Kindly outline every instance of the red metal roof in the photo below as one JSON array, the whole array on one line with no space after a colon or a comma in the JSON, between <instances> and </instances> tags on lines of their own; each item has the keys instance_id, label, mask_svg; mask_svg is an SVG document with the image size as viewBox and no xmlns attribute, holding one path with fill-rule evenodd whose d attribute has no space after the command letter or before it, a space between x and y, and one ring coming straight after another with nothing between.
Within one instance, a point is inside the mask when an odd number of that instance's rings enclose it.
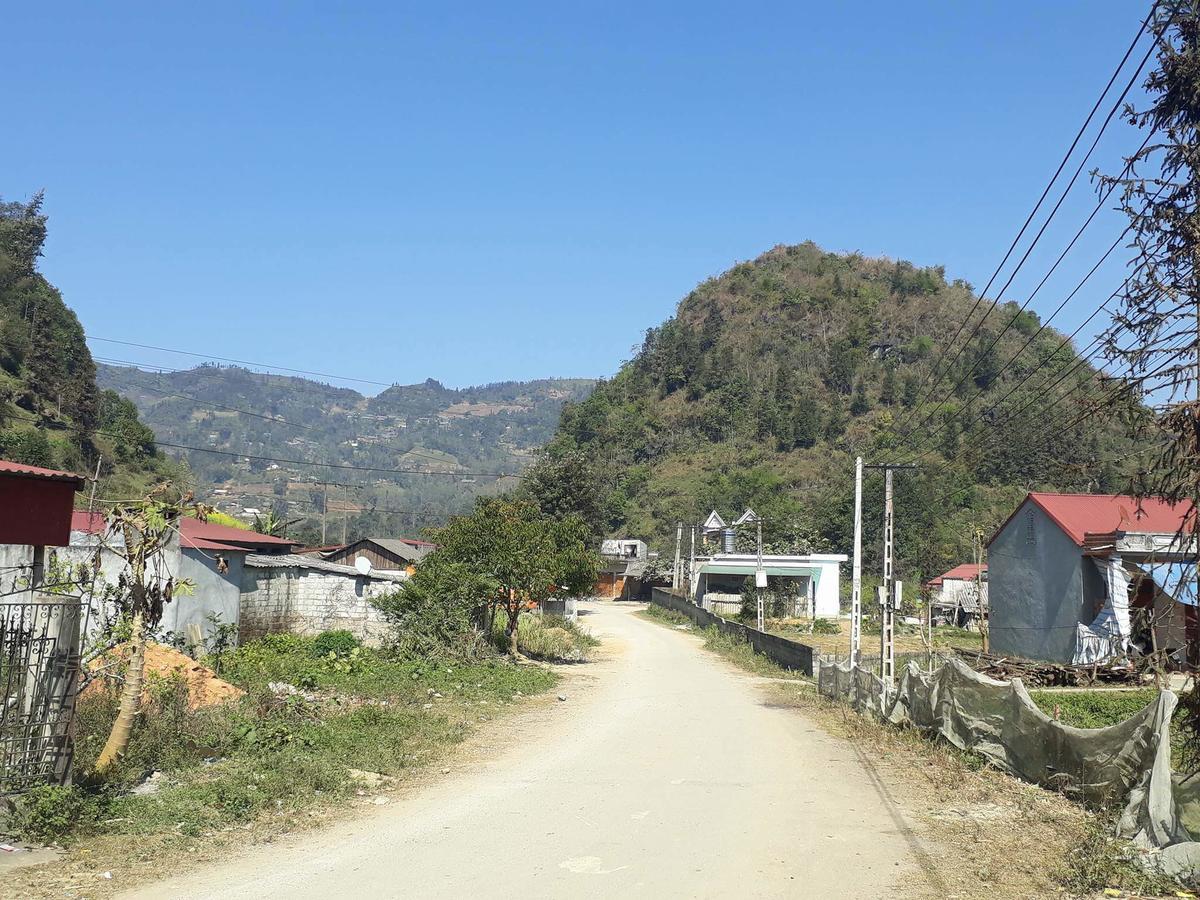
<instances>
[{"instance_id":1,"label":"red metal roof","mask_svg":"<svg viewBox=\"0 0 1200 900\"><path fill-rule=\"evenodd\" d=\"M184 517L181 521L180 530L185 543L199 541L215 542L220 544L278 550L290 549L295 543L291 540L258 533L253 531L199 520L191 517Z\"/></svg>"},{"instance_id":2,"label":"red metal roof","mask_svg":"<svg viewBox=\"0 0 1200 900\"><path fill-rule=\"evenodd\" d=\"M243 551L264 549L269 551L290 549L293 544L290 540L262 534L253 531L201 521L192 517L184 517L180 524L181 542L184 546L200 549L231 551ZM92 533L102 533L106 520L103 513L76 511L72 515L71 530Z\"/></svg>"},{"instance_id":3,"label":"red metal roof","mask_svg":"<svg viewBox=\"0 0 1200 900\"><path fill-rule=\"evenodd\" d=\"M1040 507L1052 521L1080 547L1084 546L1084 536L1088 533L1109 533L1117 531L1173 534L1179 531L1191 510L1190 502L1171 504L1161 499L1151 498L1138 499L1127 495L1103 495L1030 492L1026 499ZM1024 504L1024 501L994 534L989 544L1008 524Z\"/></svg>"},{"instance_id":4,"label":"red metal roof","mask_svg":"<svg viewBox=\"0 0 1200 900\"><path fill-rule=\"evenodd\" d=\"M105 514L98 512L89 512L82 510L75 510L72 514L70 530L94 534L101 533L105 525Z\"/></svg>"},{"instance_id":5,"label":"red metal roof","mask_svg":"<svg viewBox=\"0 0 1200 900\"><path fill-rule=\"evenodd\" d=\"M73 481L77 483L77 489L82 487L86 479L82 476L71 472L56 470L4 460L0 460L0 473L40 479L59 481Z\"/></svg>"},{"instance_id":6,"label":"red metal roof","mask_svg":"<svg viewBox=\"0 0 1200 900\"><path fill-rule=\"evenodd\" d=\"M945 579L972 580L976 578L981 572L987 572L987 564L981 566L971 563L961 564L927 582L928 587L940 587Z\"/></svg>"}]
</instances>

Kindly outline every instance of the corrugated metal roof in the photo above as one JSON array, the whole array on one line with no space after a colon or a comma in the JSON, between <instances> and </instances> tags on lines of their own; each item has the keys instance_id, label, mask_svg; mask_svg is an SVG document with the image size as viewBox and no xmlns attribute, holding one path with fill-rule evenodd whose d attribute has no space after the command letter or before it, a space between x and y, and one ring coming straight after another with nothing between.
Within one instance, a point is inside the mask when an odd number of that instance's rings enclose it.
<instances>
[{"instance_id":1,"label":"corrugated metal roof","mask_svg":"<svg viewBox=\"0 0 1200 900\"><path fill-rule=\"evenodd\" d=\"M927 587L940 587L945 579L974 580L980 572L987 573L987 564L979 566L971 562L959 565L927 582Z\"/></svg>"},{"instance_id":2,"label":"corrugated metal roof","mask_svg":"<svg viewBox=\"0 0 1200 900\"><path fill-rule=\"evenodd\" d=\"M1071 494L1031 492L994 534L988 544L1009 524L1026 501L1032 502L1044 511L1049 518L1081 548L1084 544L1084 536L1088 533L1109 533L1117 531L1173 534L1180 530L1191 510L1190 502L1171 504L1156 498L1140 499L1126 495Z\"/></svg>"},{"instance_id":3,"label":"corrugated metal roof","mask_svg":"<svg viewBox=\"0 0 1200 900\"><path fill-rule=\"evenodd\" d=\"M352 566L343 565L297 554L281 554L277 555L250 553L245 560L245 565L252 568L272 569L295 568L329 572L359 578L365 577L376 580L399 582L407 581L407 576L398 573L375 570L368 576L363 576Z\"/></svg>"},{"instance_id":4,"label":"corrugated metal roof","mask_svg":"<svg viewBox=\"0 0 1200 900\"><path fill-rule=\"evenodd\" d=\"M71 530L94 534L100 533L104 530L106 519L104 513L94 512L90 513L82 510L76 510L72 512Z\"/></svg>"},{"instance_id":5,"label":"corrugated metal roof","mask_svg":"<svg viewBox=\"0 0 1200 900\"><path fill-rule=\"evenodd\" d=\"M192 517L183 517L180 522L180 541L182 546L198 549L248 552L258 549L287 549L293 545L289 540L242 529L201 521ZM71 530L94 534L102 534L106 526L106 516L102 513L75 510L72 515Z\"/></svg>"},{"instance_id":6,"label":"corrugated metal roof","mask_svg":"<svg viewBox=\"0 0 1200 900\"><path fill-rule=\"evenodd\" d=\"M0 473L38 479L60 481L72 481L77 483L77 489L82 487L86 479L82 476L68 471L56 470L4 460L0 460Z\"/></svg>"},{"instance_id":7,"label":"corrugated metal roof","mask_svg":"<svg viewBox=\"0 0 1200 900\"><path fill-rule=\"evenodd\" d=\"M204 522L192 517L184 517L180 523L180 531L184 542L200 540L217 542L252 548L290 548L295 544L291 540L210 522Z\"/></svg>"}]
</instances>

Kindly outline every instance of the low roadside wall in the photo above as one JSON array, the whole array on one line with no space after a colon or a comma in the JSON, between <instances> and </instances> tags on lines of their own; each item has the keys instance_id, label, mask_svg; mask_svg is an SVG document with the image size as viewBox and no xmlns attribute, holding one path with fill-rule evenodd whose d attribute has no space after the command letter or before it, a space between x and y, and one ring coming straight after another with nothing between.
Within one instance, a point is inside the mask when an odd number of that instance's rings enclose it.
<instances>
[{"instance_id":1,"label":"low roadside wall","mask_svg":"<svg viewBox=\"0 0 1200 900\"><path fill-rule=\"evenodd\" d=\"M816 651L810 646L759 631L743 624L725 619L663 589L655 587L652 592L651 601L656 604L683 614L702 628L713 627L724 633L745 641L756 651L786 669L799 671L808 676L813 676Z\"/></svg>"}]
</instances>

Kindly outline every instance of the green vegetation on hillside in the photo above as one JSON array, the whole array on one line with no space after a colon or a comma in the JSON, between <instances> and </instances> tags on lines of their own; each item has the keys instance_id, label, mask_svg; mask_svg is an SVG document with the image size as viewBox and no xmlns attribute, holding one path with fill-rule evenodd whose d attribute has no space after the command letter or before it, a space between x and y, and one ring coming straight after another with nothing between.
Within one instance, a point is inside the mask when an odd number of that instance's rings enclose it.
<instances>
[{"instance_id":1,"label":"green vegetation on hillside","mask_svg":"<svg viewBox=\"0 0 1200 900\"><path fill-rule=\"evenodd\" d=\"M96 369L79 322L58 291L36 268L48 230L40 193L27 203L0 201L0 457L30 464L92 473L99 456L105 462L101 473L105 488L117 492L137 492L178 468L156 453L153 433L139 422L135 408L111 391L101 391L96 385Z\"/></svg>"},{"instance_id":2,"label":"green vegetation on hillside","mask_svg":"<svg viewBox=\"0 0 1200 900\"><path fill-rule=\"evenodd\" d=\"M480 476L482 472L518 473L552 435L564 401L584 399L594 382L584 379L549 379L450 389L431 379L419 384L392 386L374 397L304 378L269 374L232 366L203 365L192 369L159 373L136 368L100 365L99 381L129 400L162 441L218 452L188 451L185 456L203 496L213 487L228 492L214 499L235 515L245 507L270 510L290 522L289 536L315 542L320 540L319 517L325 498L323 479L340 483L329 492L329 540L340 539L345 517L347 538L417 532L423 527L444 523L448 514L468 511L474 497L511 486L511 482ZM395 469L423 469L448 473L443 477L408 477L387 471ZM314 463L372 467L383 471L330 470Z\"/></svg>"},{"instance_id":3,"label":"green vegetation on hillside","mask_svg":"<svg viewBox=\"0 0 1200 900\"><path fill-rule=\"evenodd\" d=\"M1085 363L1049 390L1047 372L1055 376L1077 357L1051 328L1039 333L1038 317L1002 302L951 367L945 350L976 300L968 283L946 282L942 268L918 268L909 263L828 253L808 243L774 249L700 285L681 302L674 317L648 331L639 354L584 401L567 405L543 465L581 459L602 531L650 538L665 552L673 547L675 522L699 522L711 508L734 516L750 505L767 520L766 538L774 547L850 550L854 456L908 458L913 447L929 442L920 471L896 476L897 542L903 578L927 577L969 557L973 530L989 532L1029 488L1116 491L1124 486L1121 461L1132 445L1113 415L1069 424L1099 388L1080 391L1048 412L1055 399L1095 374ZM882 479L867 478L864 547L877 554ZM930 370L942 360L947 373L927 399ZM1017 389L1020 379L1052 355L1052 363ZM979 414L1016 387L999 408L980 418ZM929 413L932 418L916 434L905 434ZM1028 339L1031 345L1008 365Z\"/></svg>"}]
</instances>

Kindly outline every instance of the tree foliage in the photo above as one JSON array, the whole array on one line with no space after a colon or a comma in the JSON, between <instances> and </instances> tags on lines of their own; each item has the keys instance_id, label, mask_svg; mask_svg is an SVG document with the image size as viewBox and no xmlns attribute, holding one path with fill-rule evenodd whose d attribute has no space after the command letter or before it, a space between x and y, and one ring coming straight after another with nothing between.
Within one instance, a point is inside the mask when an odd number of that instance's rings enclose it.
<instances>
[{"instance_id":1,"label":"tree foliage","mask_svg":"<svg viewBox=\"0 0 1200 900\"><path fill-rule=\"evenodd\" d=\"M589 592L597 579L599 558L591 546L591 531L576 514L554 519L545 515L531 499L504 496L479 499L470 515L457 517L434 535L439 548L423 561L417 572L432 563L435 569L431 576L458 585L446 595L457 605L475 589L487 589L480 599L491 615L500 610L505 611L511 652L516 653L516 630L519 612L541 601L560 596L577 596Z\"/></svg>"},{"instance_id":2,"label":"tree foliage","mask_svg":"<svg viewBox=\"0 0 1200 900\"><path fill-rule=\"evenodd\" d=\"M997 305L999 327L977 335L958 359L944 352L977 299L964 281L947 282L941 267L918 268L907 262L828 253L808 243L774 249L696 287L661 326L649 329L637 355L583 401L566 405L547 457L582 459L592 471L579 479L600 487L605 534L647 538L668 554L673 550L676 522L700 522L711 508L735 516L749 504L765 518L773 545L848 550L854 455L922 450L922 471L899 480L916 508L901 510L897 528L902 576L911 579L932 575L970 557L972 529L998 524L1026 489L1116 490L1126 472L1120 460L1133 446L1122 423L1112 416L1074 421L1096 395L1095 370L1078 358L1061 336L1008 302ZM937 393L927 390L932 370L939 363L945 370ZM868 517L868 563L878 549Z\"/></svg>"},{"instance_id":3,"label":"tree foliage","mask_svg":"<svg viewBox=\"0 0 1200 900\"><path fill-rule=\"evenodd\" d=\"M101 393L96 384L97 371L79 321L55 287L37 270L47 233L47 220L39 193L26 203L0 201L0 456L31 464L92 472L98 458L103 458L102 481L123 496L142 493L161 478L177 476L178 472L156 453L153 433L140 422L133 406L110 392Z\"/></svg>"}]
</instances>

